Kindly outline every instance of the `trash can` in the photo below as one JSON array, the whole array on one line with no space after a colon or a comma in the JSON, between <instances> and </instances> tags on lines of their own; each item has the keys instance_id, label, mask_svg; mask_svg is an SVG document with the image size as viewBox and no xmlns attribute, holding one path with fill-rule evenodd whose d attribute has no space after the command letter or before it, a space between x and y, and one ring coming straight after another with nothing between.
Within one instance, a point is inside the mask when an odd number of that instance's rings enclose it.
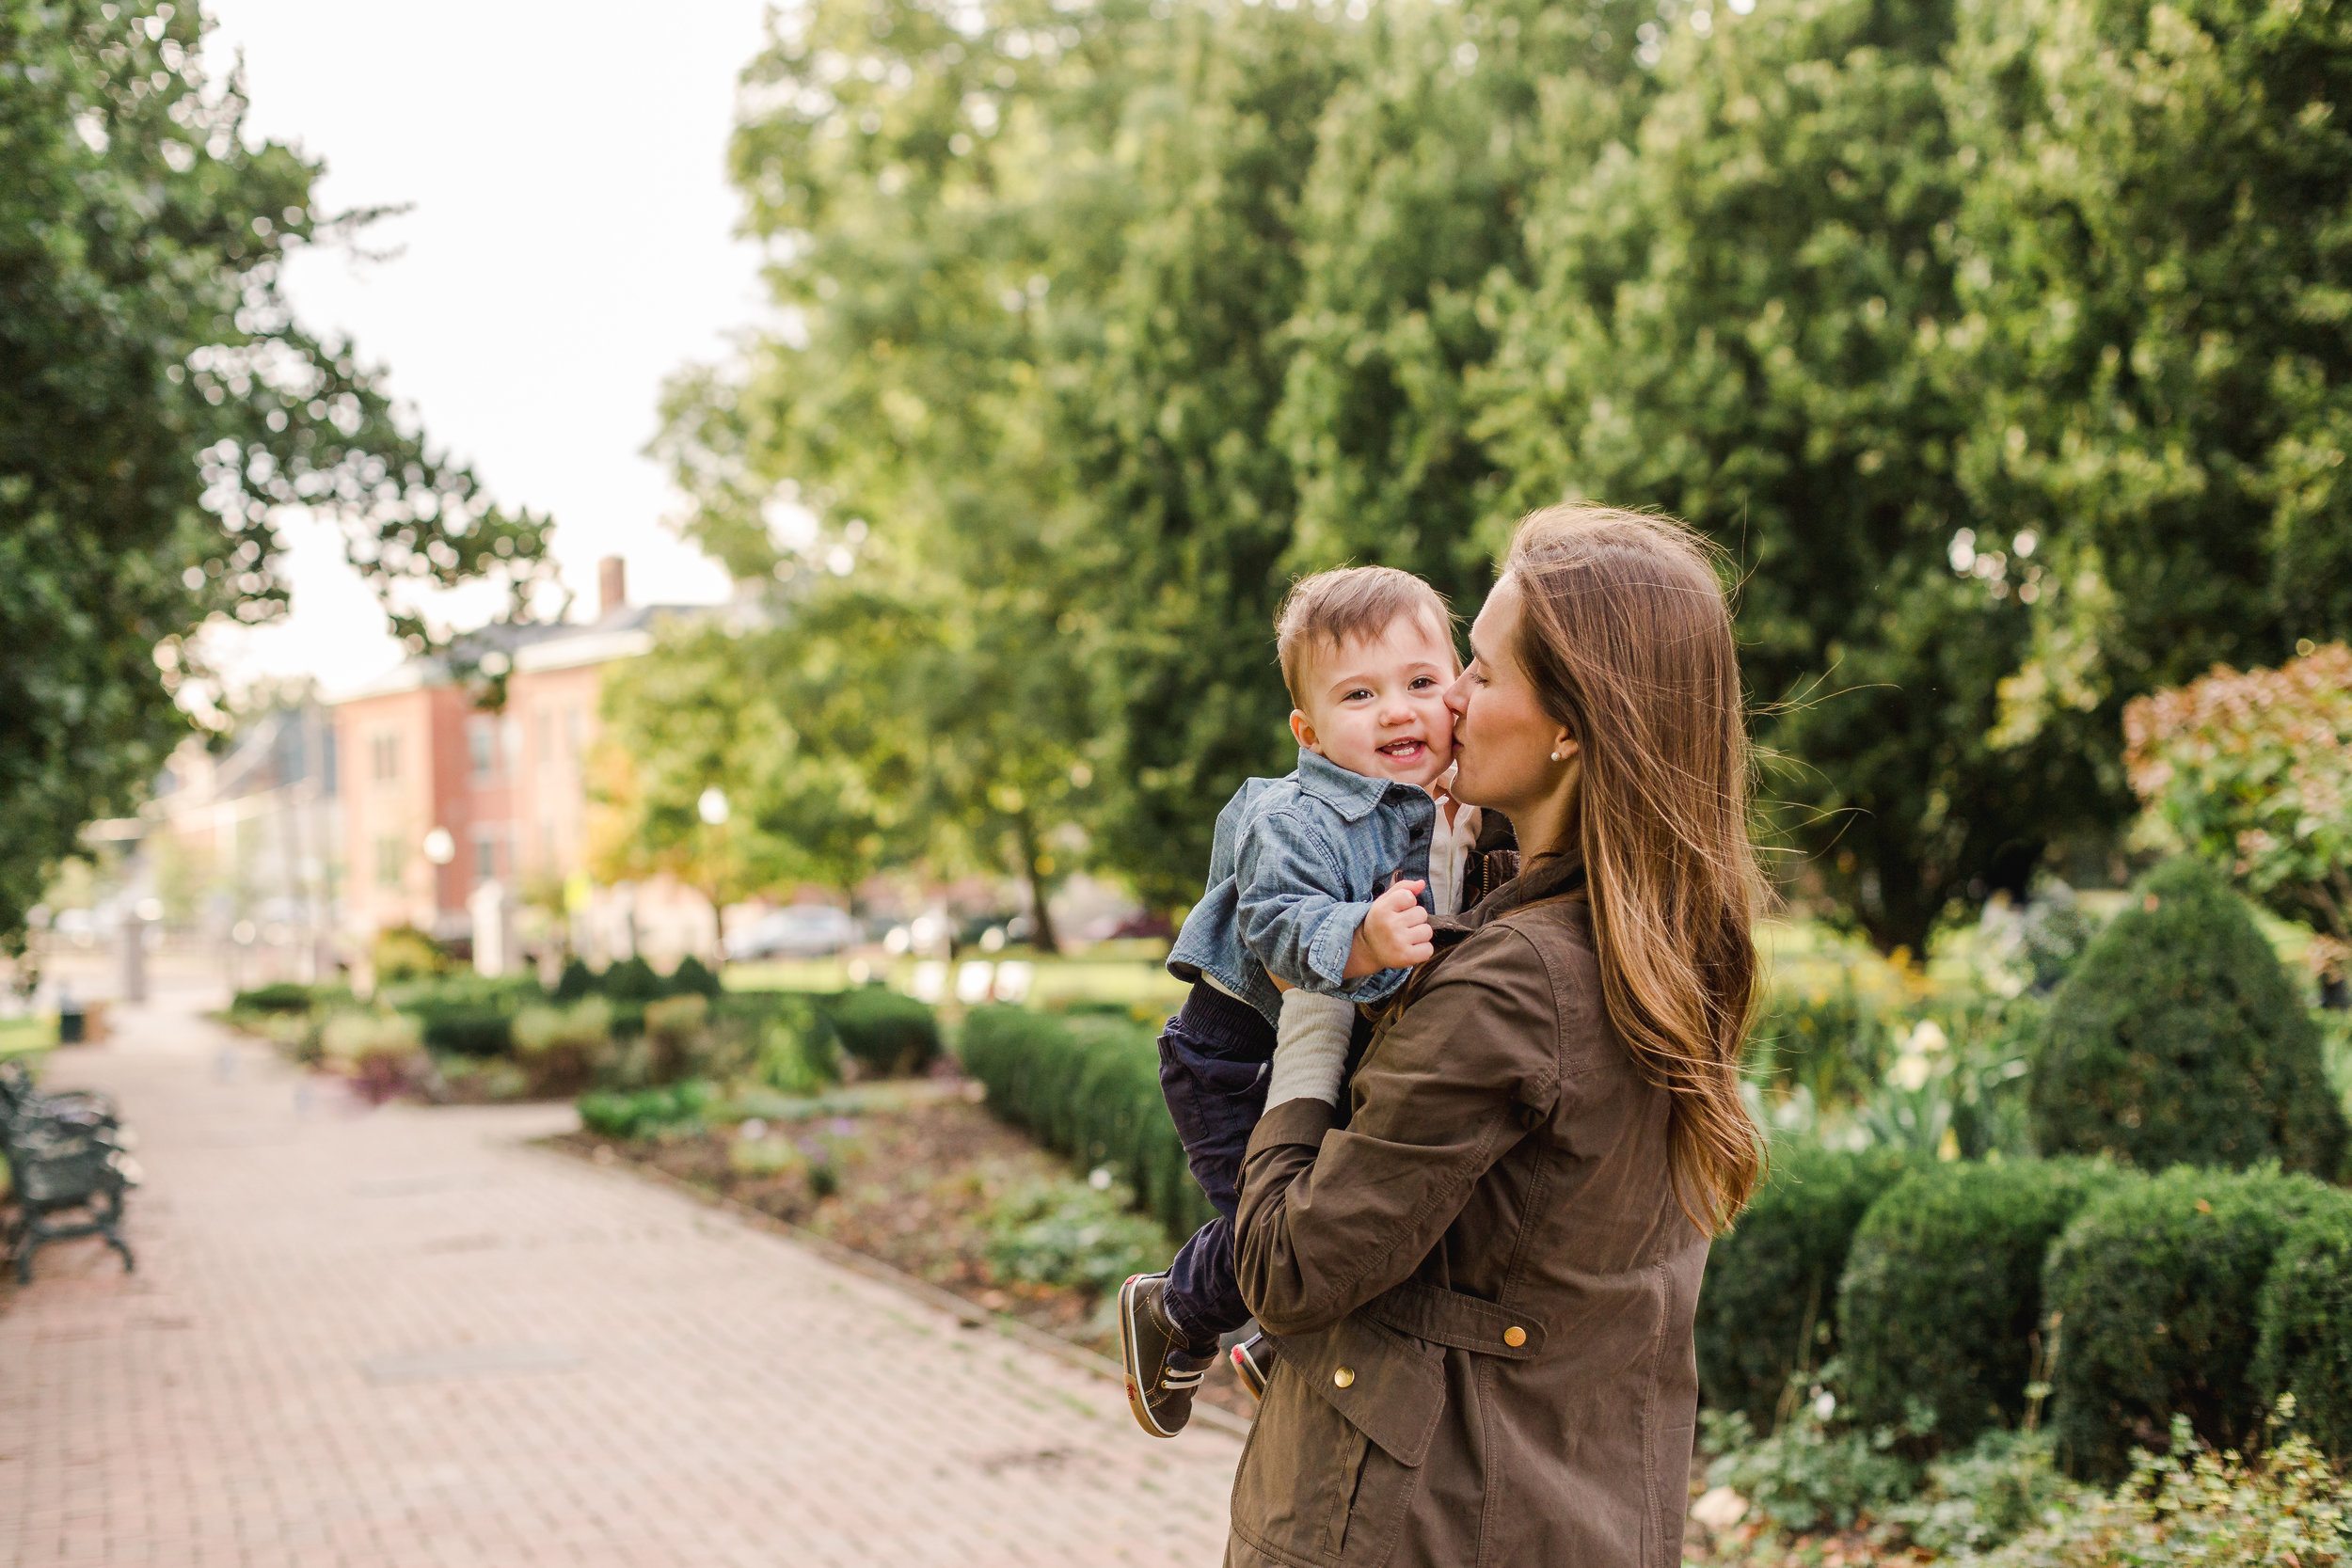
<instances>
[{"instance_id":1,"label":"trash can","mask_svg":"<svg viewBox=\"0 0 2352 1568\"><path fill-rule=\"evenodd\" d=\"M62 1045L82 1043L86 1037L86 1014L80 1006L74 1006L59 1010L57 1042Z\"/></svg>"}]
</instances>

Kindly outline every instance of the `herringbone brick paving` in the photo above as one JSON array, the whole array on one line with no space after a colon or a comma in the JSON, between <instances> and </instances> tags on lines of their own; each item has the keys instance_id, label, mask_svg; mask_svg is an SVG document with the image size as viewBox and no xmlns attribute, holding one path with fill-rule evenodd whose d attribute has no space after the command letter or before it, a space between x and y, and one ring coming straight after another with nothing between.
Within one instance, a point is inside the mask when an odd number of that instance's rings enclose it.
<instances>
[{"instance_id":1,"label":"herringbone brick paving","mask_svg":"<svg viewBox=\"0 0 2352 1568\"><path fill-rule=\"evenodd\" d=\"M0 1317L0 1558L25 1568L137 1563L189 1568L509 1568L513 1565L785 1565L1212 1563L1220 1560L1236 1442L1214 1431L1154 1443L1132 1428L1116 1386L635 1179L523 1145L569 1122L559 1108L359 1110L196 1019L157 1009L121 1017L117 1044L56 1055L49 1081L112 1089L139 1132L146 1181L131 1206L140 1272L126 1278L93 1242L53 1246Z\"/></svg>"}]
</instances>

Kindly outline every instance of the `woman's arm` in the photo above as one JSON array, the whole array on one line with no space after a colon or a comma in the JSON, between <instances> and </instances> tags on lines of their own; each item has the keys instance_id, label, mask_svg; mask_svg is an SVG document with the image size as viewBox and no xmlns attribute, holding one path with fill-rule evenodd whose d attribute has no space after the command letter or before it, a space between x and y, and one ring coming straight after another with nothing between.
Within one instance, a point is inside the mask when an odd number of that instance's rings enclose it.
<instances>
[{"instance_id":1,"label":"woman's arm","mask_svg":"<svg viewBox=\"0 0 2352 1568\"><path fill-rule=\"evenodd\" d=\"M1338 1131L1335 1106L1311 1099L1270 1106L1248 1144L1236 1224L1237 1272L1243 1295L1263 1326L1277 1334L1308 1332L1329 1324L1414 1273L1462 1209L1475 1182L1546 1117L1557 1095L1560 1023L1549 973L1525 936L1498 927L1471 938L1366 1058L1354 1082L1355 1112L1350 1127Z\"/></svg>"}]
</instances>

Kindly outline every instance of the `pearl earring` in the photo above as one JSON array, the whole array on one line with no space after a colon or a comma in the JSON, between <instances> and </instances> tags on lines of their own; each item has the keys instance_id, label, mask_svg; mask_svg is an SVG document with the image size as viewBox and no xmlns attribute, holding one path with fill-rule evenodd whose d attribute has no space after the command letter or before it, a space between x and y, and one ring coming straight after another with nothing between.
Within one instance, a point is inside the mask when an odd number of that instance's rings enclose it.
<instances>
[{"instance_id":1,"label":"pearl earring","mask_svg":"<svg viewBox=\"0 0 2352 1568\"><path fill-rule=\"evenodd\" d=\"M1549 760L1556 763L1564 760L1560 752L1556 749L1549 753Z\"/></svg>"}]
</instances>

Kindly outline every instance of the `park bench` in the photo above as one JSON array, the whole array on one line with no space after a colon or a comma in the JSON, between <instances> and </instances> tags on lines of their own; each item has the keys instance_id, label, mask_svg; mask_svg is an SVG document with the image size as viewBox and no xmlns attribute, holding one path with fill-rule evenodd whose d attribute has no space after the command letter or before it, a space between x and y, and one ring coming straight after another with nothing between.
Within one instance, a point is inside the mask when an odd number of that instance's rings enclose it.
<instances>
[{"instance_id":1,"label":"park bench","mask_svg":"<svg viewBox=\"0 0 2352 1568\"><path fill-rule=\"evenodd\" d=\"M16 1259L18 1284L29 1283L33 1255L45 1243L90 1235L102 1236L121 1257L127 1272L135 1266L132 1254L119 1229L126 1190L136 1182L136 1170L128 1154L130 1137L111 1099L87 1090L40 1095L22 1062L0 1063L0 1155L7 1163L16 1217L8 1238Z\"/></svg>"}]
</instances>

